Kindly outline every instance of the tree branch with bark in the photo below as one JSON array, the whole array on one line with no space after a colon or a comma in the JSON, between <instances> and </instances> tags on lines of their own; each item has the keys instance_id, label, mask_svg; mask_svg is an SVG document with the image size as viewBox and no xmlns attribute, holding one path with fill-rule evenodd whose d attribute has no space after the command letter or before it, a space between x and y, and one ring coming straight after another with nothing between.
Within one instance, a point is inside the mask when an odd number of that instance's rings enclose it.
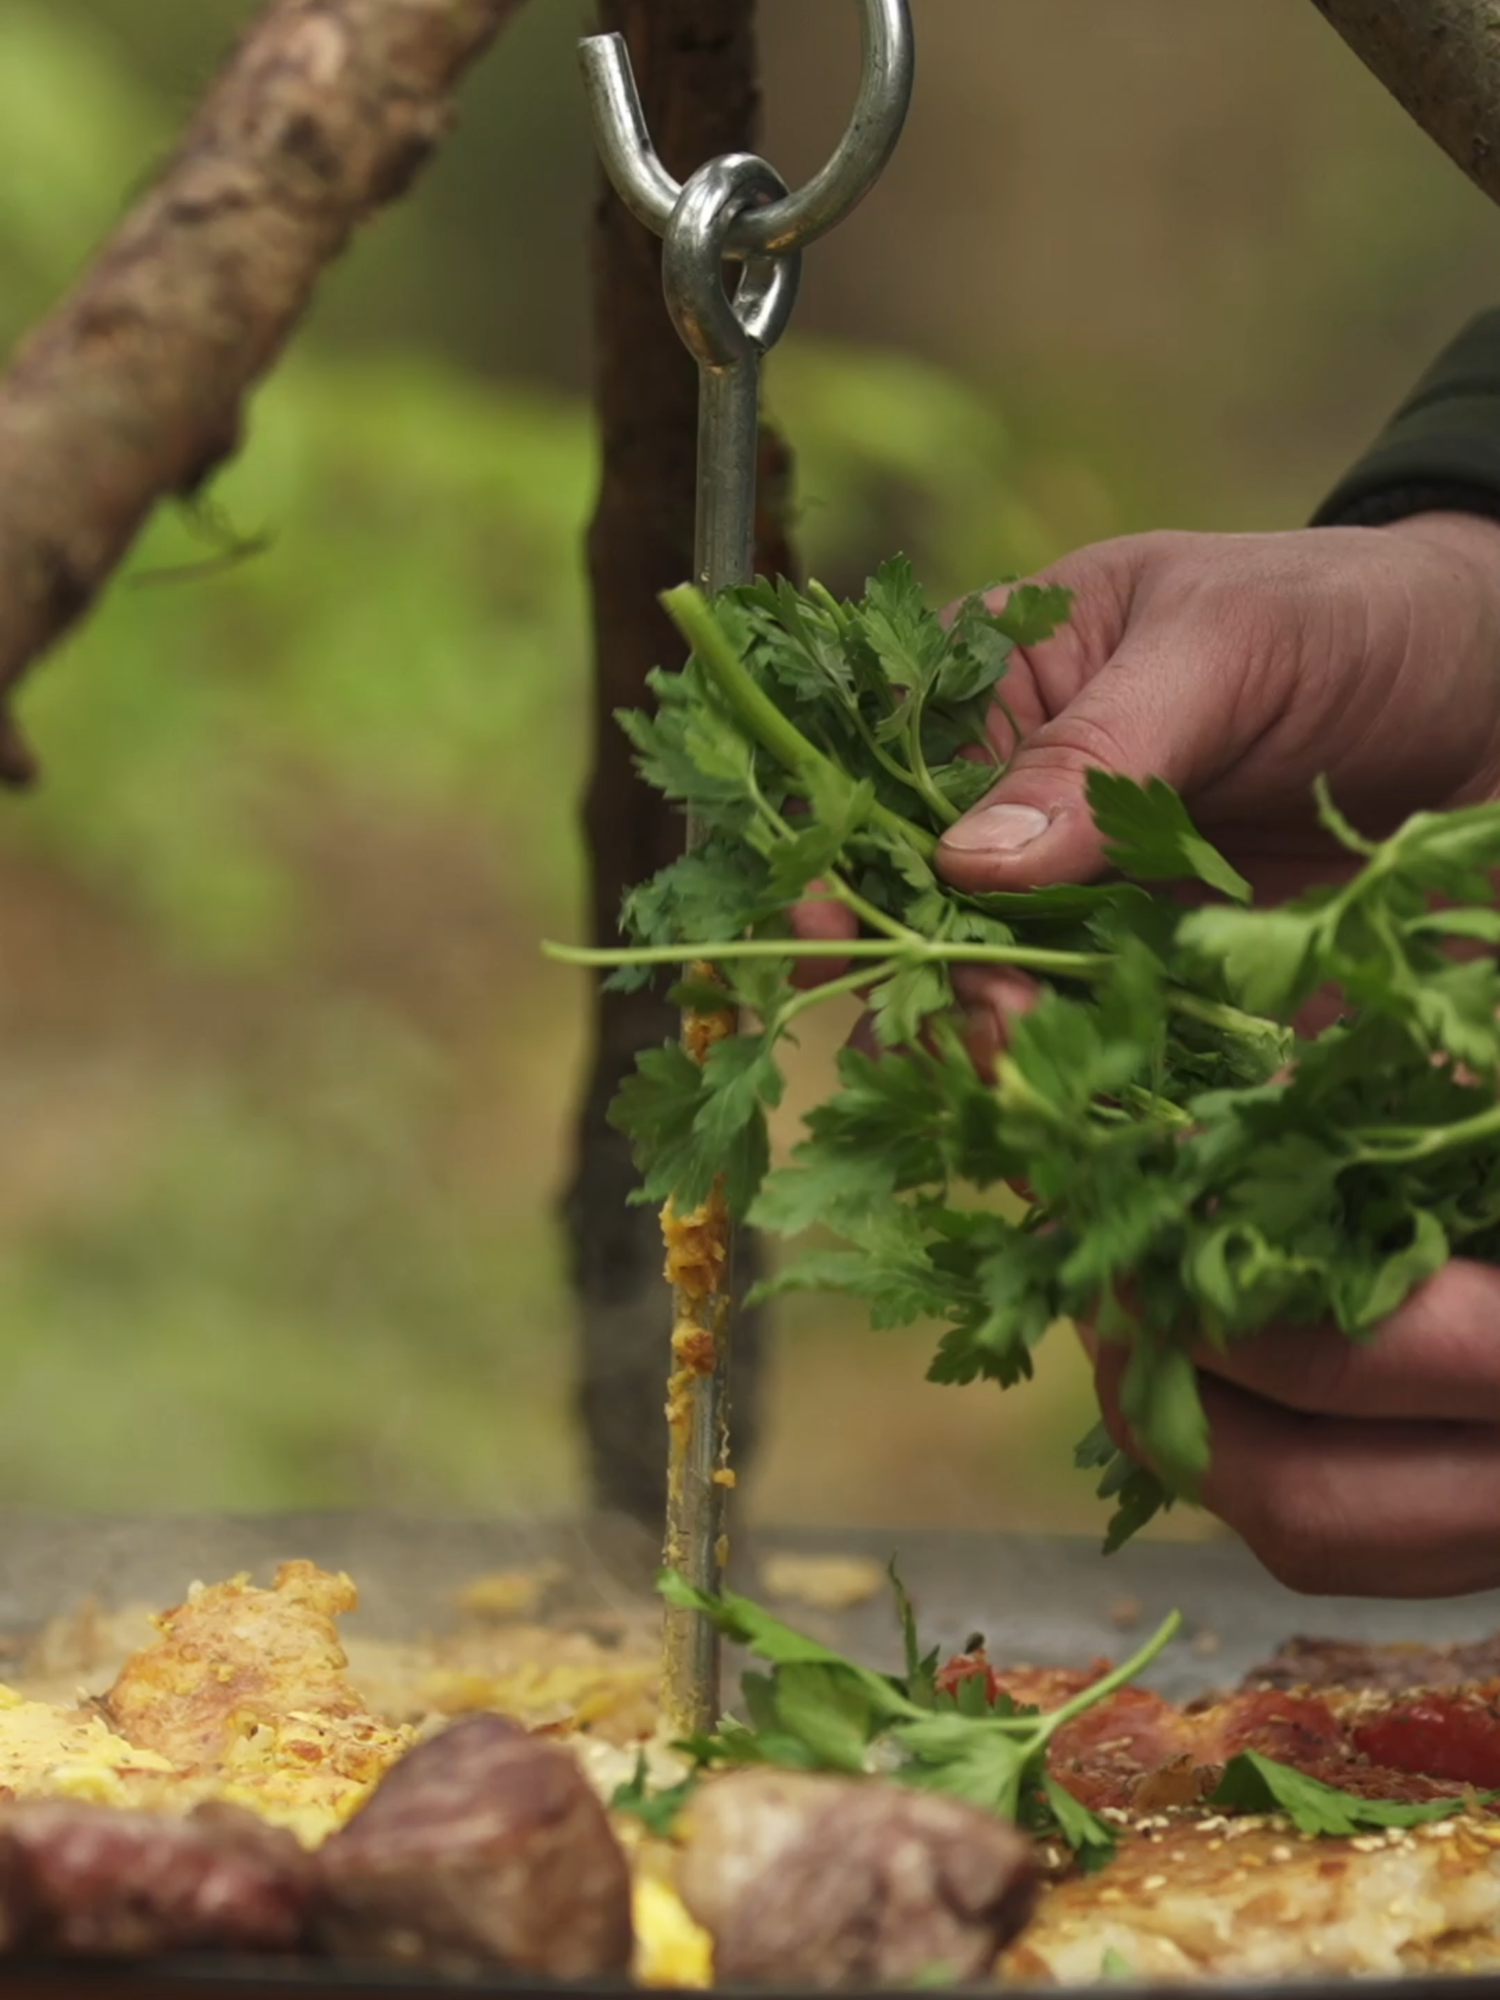
<instances>
[{"instance_id":1,"label":"tree branch with bark","mask_svg":"<svg viewBox=\"0 0 1500 2000\"><path fill-rule=\"evenodd\" d=\"M133 207L68 297L20 346L0 383L0 781L25 784L34 766L8 705L21 674L83 617L161 499L193 496L240 444L247 396L272 366L311 302L321 276L363 224L405 192L453 124L455 88L524 0L273 0L242 38L150 191Z\"/></svg>"},{"instance_id":2,"label":"tree branch with bark","mask_svg":"<svg viewBox=\"0 0 1500 2000\"><path fill-rule=\"evenodd\" d=\"M1488 197L1500 203L1500 0L1313 0L1313 4L1353 51L1418 124Z\"/></svg>"}]
</instances>

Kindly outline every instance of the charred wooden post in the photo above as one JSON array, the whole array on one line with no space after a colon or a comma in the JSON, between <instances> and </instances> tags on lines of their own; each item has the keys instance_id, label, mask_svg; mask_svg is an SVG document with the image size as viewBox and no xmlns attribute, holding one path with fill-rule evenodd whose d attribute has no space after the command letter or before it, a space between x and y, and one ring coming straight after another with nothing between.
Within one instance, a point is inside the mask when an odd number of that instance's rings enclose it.
<instances>
[{"instance_id":1,"label":"charred wooden post","mask_svg":"<svg viewBox=\"0 0 1500 2000\"><path fill-rule=\"evenodd\" d=\"M1367 67L1421 127L1487 196L1500 203L1500 0L1313 0L1314 5Z\"/></svg>"},{"instance_id":2,"label":"charred wooden post","mask_svg":"<svg viewBox=\"0 0 1500 2000\"><path fill-rule=\"evenodd\" d=\"M323 273L362 223L405 192L454 122L454 90L523 0L272 0L241 40L151 189L136 203L67 299L22 343L0 387L0 779L25 784L34 768L5 700L23 672L85 614L160 499L195 494L239 443L246 395L274 363L307 308Z\"/></svg>"},{"instance_id":3,"label":"charred wooden post","mask_svg":"<svg viewBox=\"0 0 1500 2000\"><path fill-rule=\"evenodd\" d=\"M593 234L595 388L603 461L601 492L589 539L594 629L593 775L585 811L594 942L616 944L621 897L681 854L683 819L636 777L615 712L647 701L646 676L655 667L681 664L681 646L657 598L694 574L698 425L698 373L663 307L660 243L602 183ZM595 1505L658 1526L665 1510L668 1451L664 1387L671 1308L658 1214L626 1203L636 1183L627 1142L607 1124L607 1108L641 1050L674 1037L679 1017L662 995L597 992L593 1000L593 1054L577 1131L574 1176L565 1204L582 1338L579 1394ZM753 0L602 0L599 29L625 35L650 129L668 170L681 179L720 154L753 150L759 115ZM735 1453L741 1469L754 1451L763 1328L760 1314L739 1310L735 1338ZM790 571L784 518L762 511L760 565ZM754 1239L742 1238L736 1261L736 1288L743 1293L758 1275Z\"/></svg>"}]
</instances>

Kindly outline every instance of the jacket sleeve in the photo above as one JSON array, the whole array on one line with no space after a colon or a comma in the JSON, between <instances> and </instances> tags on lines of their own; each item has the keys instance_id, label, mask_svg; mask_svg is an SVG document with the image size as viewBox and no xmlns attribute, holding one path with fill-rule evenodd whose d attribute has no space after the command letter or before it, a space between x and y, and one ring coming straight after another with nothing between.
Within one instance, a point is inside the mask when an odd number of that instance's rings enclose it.
<instances>
[{"instance_id":1,"label":"jacket sleeve","mask_svg":"<svg viewBox=\"0 0 1500 2000\"><path fill-rule=\"evenodd\" d=\"M1429 369L1370 448L1336 486L1313 517L1313 525L1379 525L1428 511L1466 512L1500 520L1500 310L1476 317Z\"/></svg>"}]
</instances>

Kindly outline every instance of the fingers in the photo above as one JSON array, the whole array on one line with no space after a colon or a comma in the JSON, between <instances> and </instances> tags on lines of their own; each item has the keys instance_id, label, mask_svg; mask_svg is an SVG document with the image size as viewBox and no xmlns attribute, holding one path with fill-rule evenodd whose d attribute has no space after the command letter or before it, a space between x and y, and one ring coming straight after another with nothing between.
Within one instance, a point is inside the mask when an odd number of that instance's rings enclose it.
<instances>
[{"instance_id":1,"label":"fingers","mask_svg":"<svg viewBox=\"0 0 1500 2000\"><path fill-rule=\"evenodd\" d=\"M1213 1376L1293 1412L1366 1420L1431 1420L1500 1425L1500 1270L1456 1260L1420 1289L1381 1327L1369 1344L1358 1344L1326 1328L1269 1330L1234 1345L1227 1353L1201 1354L1200 1366Z\"/></svg>"},{"instance_id":2,"label":"fingers","mask_svg":"<svg viewBox=\"0 0 1500 2000\"><path fill-rule=\"evenodd\" d=\"M1205 1506L1237 1531L1277 1580L1302 1593L1420 1598L1460 1595L1500 1584L1500 1425L1347 1421L1292 1413L1211 1378L1202 1384L1214 1455L1202 1496Z\"/></svg>"},{"instance_id":3,"label":"fingers","mask_svg":"<svg viewBox=\"0 0 1500 2000\"><path fill-rule=\"evenodd\" d=\"M1500 1585L1500 1370L1488 1349L1496 1345L1500 1274L1462 1262L1449 1266L1387 1323L1373 1345L1360 1349L1330 1329L1255 1336L1227 1362L1216 1354L1198 1375L1211 1435L1211 1463L1201 1496L1204 1505L1239 1534L1274 1576L1296 1591L1412 1598L1453 1595ZM1086 1334L1107 1429L1121 1448L1144 1457L1120 1411L1119 1390L1127 1352Z\"/></svg>"},{"instance_id":4,"label":"fingers","mask_svg":"<svg viewBox=\"0 0 1500 2000\"><path fill-rule=\"evenodd\" d=\"M1033 1009L1040 996L1040 989L1034 980L1008 971L977 967L956 968L952 980L961 1011L961 1031L972 1061L983 1076L992 1076L997 1060L1008 1044L1009 1024Z\"/></svg>"},{"instance_id":5,"label":"fingers","mask_svg":"<svg viewBox=\"0 0 1500 2000\"><path fill-rule=\"evenodd\" d=\"M1182 791L1203 784L1232 753L1233 708L1218 699L1217 677L1202 656L1201 635L1182 627L1128 639L1061 712L1025 738L1001 783L942 837L938 853L939 868L948 880L963 890L1023 889L1062 881L1085 882L1104 872L1106 863L1102 842L1087 803L1087 774L1096 767L1142 781L1158 775ZM1196 656L1200 671L1191 679L1185 671L1189 656Z\"/></svg>"},{"instance_id":6,"label":"fingers","mask_svg":"<svg viewBox=\"0 0 1500 2000\"><path fill-rule=\"evenodd\" d=\"M853 941L859 928L853 914L839 902L814 896L797 907L793 914L792 925L794 936L804 943L840 943ZM799 988L810 988L843 975L848 968L849 960L833 957L798 959L792 973L792 983Z\"/></svg>"},{"instance_id":7,"label":"fingers","mask_svg":"<svg viewBox=\"0 0 1500 2000\"><path fill-rule=\"evenodd\" d=\"M1043 721L1034 729L1023 724L1023 741L1001 783L943 838L938 855L942 873L961 890L1013 889L1091 880L1106 869L1103 846L1086 803L1087 772L1097 767L1142 781L1158 775L1184 792L1199 789L1221 775L1259 730L1264 691L1250 704L1241 699L1244 683L1261 678L1270 639L1262 599L1216 583L1213 556L1197 538L1163 535L1131 538L1080 552L1052 573L1076 593L1073 627L1025 657L1041 698Z\"/></svg>"}]
</instances>

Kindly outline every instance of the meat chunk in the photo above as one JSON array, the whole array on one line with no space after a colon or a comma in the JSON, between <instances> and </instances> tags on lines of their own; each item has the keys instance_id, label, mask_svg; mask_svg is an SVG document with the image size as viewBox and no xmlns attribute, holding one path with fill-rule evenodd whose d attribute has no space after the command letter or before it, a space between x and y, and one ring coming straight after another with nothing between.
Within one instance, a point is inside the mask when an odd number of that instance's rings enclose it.
<instances>
[{"instance_id":1,"label":"meat chunk","mask_svg":"<svg viewBox=\"0 0 1500 2000\"><path fill-rule=\"evenodd\" d=\"M323 1890L320 1936L335 1954L354 1959L416 1963L453 1971L503 1965L562 1979L626 1972L633 1946L630 1871L602 1807L574 1758L562 1747L494 1714L462 1720L408 1754L318 1857Z\"/></svg>"},{"instance_id":2,"label":"meat chunk","mask_svg":"<svg viewBox=\"0 0 1500 2000\"><path fill-rule=\"evenodd\" d=\"M794 1983L826 1989L887 1984L932 1977L966 1981L986 1976L1001 1948L1021 1931L1034 1908L1038 1877L1030 1842L1010 1824L964 1802L891 1784L786 1771L754 1770L708 1783L690 1807L689 1840L678 1878L688 1912L713 1935L717 1982Z\"/></svg>"},{"instance_id":3,"label":"meat chunk","mask_svg":"<svg viewBox=\"0 0 1500 2000\"><path fill-rule=\"evenodd\" d=\"M77 1956L140 1956L189 1951L286 1952L306 1941L314 1884L311 1863L294 1838L229 1805L209 1805L182 1819L88 1804L38 1801L0 1808L0 1938L5 1948Z\"/></svg>"},{"instance_id":4,"label":"meat chunk","mask_svg":"<svg viewBox=\"0 0 1500 2000\"><path fill-rule=\"evenodd\" d=\"M186 1602L157 1619L162 1637L129 1659L104 1701L114 1725L132 1742L189 1767L221 1762L234 1739L256 1723L274 1723L292 1712L339 1718L360 1716L364 1706L347 1680L347 1659L339 1639L335 1618L357 1607L357 1593L349 1578L324 1572L307 1561L284 1563L271 1590L258 1589L243 1577L193 1591Z\"/></svg>"},{"instance_id":5,"label":"meat chunk","mask_svg":"<svg viewBox=\"0 0 1500 2000\"><path fill-rule=\"evenodd\" d=\"M129 1658L103 1703L114 1728L135 1747L157 1753L184 1772L222 1776L270 1814L305 1824L311 1838L344 1819L414 1740L413 1732L372 1715L350 1680L336 1619L357 1606L357 1592L348 1577L329 1573L304 1560L282 1564L270 1590L255 1587L244 1577L194 1590L185 1603L159 1617L160 1639Z\"/></svg>"},{"instance_id":6,"label":"meat chunk","mask_svg":"<svg viewBox=\"0 0 1500 2000\"><path fill-rule=\"evenodd\" d=\"M1484 1640L1449 1645L1385 1644L1298 1637L1286 1641L1274 1655L1247 1675L1243 1684L1248 1687L1299 1687L1400 1692L1429 1687L1448 1687L1500 1678L1500 1637L1499 1633Z\"/></svg>"}]
</instances>

